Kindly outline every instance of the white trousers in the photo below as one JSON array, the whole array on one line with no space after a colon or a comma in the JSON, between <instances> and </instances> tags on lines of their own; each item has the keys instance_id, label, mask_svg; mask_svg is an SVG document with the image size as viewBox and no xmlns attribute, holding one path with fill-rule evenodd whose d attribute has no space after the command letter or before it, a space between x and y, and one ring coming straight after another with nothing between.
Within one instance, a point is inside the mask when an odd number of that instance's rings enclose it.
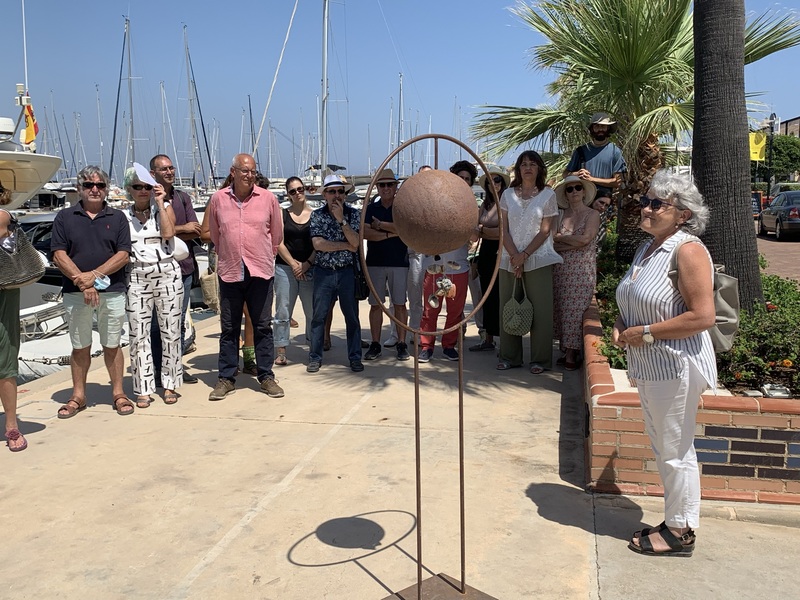
<instances>
[{"instance_id":1,"label":"white trousers","mask_svg":"<svg viewBox=\"0 0 800 600\"><path fill-rule=\"evenodd\" d=\"M129 267L126 310L128 317L132 382L134 394L140 396L155 393L156 387L151 342L151 324L154 306L157 315L162 344L161 382L164 388L174 390L182 386L182 364L181 321L183 297L183 284L179 264L173 260L166 260L155 264L135 263Z\"/></svg>"},{"instance_id":2,"label":"white trousers","mask_svg":"<svg viewBox=\"0 0 800 600\"><path fill-rule=\"evenodd\" d=\"M694 444L697 413L701 394L709 386L693 362L684 356L684 368L680 378L663 381L651 381L637 380L637 386L643 410L646 429L650 438L660 476L664 485L665 521L669 527L698 529L700 510L700 476Z\"/></svg>"}]
</instances>

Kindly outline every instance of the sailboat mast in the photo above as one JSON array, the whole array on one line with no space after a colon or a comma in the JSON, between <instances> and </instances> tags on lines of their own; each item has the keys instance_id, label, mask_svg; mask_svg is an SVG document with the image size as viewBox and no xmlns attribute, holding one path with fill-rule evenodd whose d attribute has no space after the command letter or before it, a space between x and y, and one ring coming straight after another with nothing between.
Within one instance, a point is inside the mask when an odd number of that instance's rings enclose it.
<instances>
[{"instance_id":1,"label":"sailboat mast","mask_svg":"<svg viewBox=\"0 0 800 600\"><path fill-rule=\"evenodd\" d=\"M321 91L322 95L320 125L320 157L321 179L324 179L325 171L327 164L327 114L328 92L327 66L328 60L328 38L329 16L329 0L323 0L323 24L322 47L322 87Z\"/></svg>"},{"instance_id":2,"label":"sailboat mast","mask_svg":"<svg viewBox=\"0 0 800 600\"><path fill-rule=\"evenodd\" d=\"M397 146L399 147L403 142L403 114L404 110L403 101L403 75L401 71L399 74L399 91L398 114L397 139ZM396 169L396 173L401 177L401 167L403 163L401 163L401 156L402 152L397 154Z\"/></svg>"},{"instance_id":3,"label":"sailboat mast","mask_svg":"<svg viewBox=\"0 0 800 600\"><path fill-rule=\"evenodd\" d=\"M129 140L130 146L131 162L136 162L135 149L134 116L133 107L132 82L131 50L130 47L130 21L126 17L125 24L125 33L127 41L128 85L129 107Z\"/></svg>"},{"instance_id":4,"label":"sailboat mast","mask_svg":"<svg viewBox=\"0 0 800 600\"><path fill-rule=\"evenodd\" d=\"M98 126L99 148L99 162L98 164L102 165L104 161L104 146L102 132L102 117L100 100L99 91L99 84L96 84L96 98L97 110Z\"/></svg>"},{"instance_id":5,"label":"sailboat mast","mask_svg":"<svg viewBox=\"0 0 800 600\"><path fill-rule=\"evenodd\" d=\"M161 109L162 109L162 128L163 152L166 153L168 147L167 138L166 114L167 110L166 107L166 103L164 82L163 79L160 83Z\"/></svg>"},{"instance_id":6,"label":"sailboat mast","mask_svg":"<svg viewBox=\"0 0 800 600\"><path fill-rule=\"evenodd\" d=\"M192 185L196 190L198 189L197 180L197 137L195 115L195 111L194 88L192 84L192 80L189 55L187 26L184 24L184 40L187 74L187 78L190 124L191 148L192 174Z\"/></svg>"},{"instance_id":7,"label":"sailboat mast","mask_svg":"<svg viewBox=\"0 0 800 600\"><path fill-rule=\"evenodd\" d=\"M26 23L25 10L25 1L21 0L22 14L22 22L23 44L23 55L24 77L24 83L26 94L28 90L28 78L27 55Z\"/></svg>"}]
</instances>

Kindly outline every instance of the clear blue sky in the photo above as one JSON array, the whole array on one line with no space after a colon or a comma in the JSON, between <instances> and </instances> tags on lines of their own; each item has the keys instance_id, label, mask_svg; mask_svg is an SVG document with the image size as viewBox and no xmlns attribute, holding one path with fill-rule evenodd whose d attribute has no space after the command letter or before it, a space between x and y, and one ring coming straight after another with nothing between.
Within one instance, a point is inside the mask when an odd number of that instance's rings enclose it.
<instances>
[{"instance_id":1,"label":"clear blue sky","mask_svg":"<svg viewBox=\"0 0 800 600\"><path fill-rule=\"evenodd\" d=\"M40 126L47 127L52 143L57 119L66 156L66 136L76 145L76 113L80 115L81 147L75 152L79 163L95 164L100 160L96 84L99 88L105 169L109 161L125 14L131 18L134 116L137 140L136 157L140 163L164 148L159 83L163 80L178 160L185 174L190 167L187 87L182 28L186 25L199 98L209 138L218 135L219 159L224 172L241 145L242 116L250 96L256 130L260 124L293 6L294 0L244 0L234 3L200 0L65 2L54 0L27 0L28 84ZM390 151L389 131L398 128L399 73L403 71L406 133L427 133L430 118L433 131L465 138L478 104L532 106L548 101L543 89L554 75L529 70L527 49L542 41L508 12L509 0L342 0L331 2L329 145L329 162L347 166L350 174L377 167ZM272 174L290 176L310 163L300 153L317 131L317 106L320 93L322 0L300 0L268 116L276 130ZM794 48L746 68L747 92L763 92L758 99L783 119L800 116L800 49ZM1 115L14 116L14 83L24 81L20 0L3 0L4 50L0 65ZM792 4L746 0L748 15ZM258 149L262 172L270 170L266 126ZM426 162L425 147L418 147L415 164ZM117 156L125 153L123 133L118 133ZM454 151L446 148L441 162L455 160ZM126 81L120 111L128 113ZM174 155L171 139L165 151Z\"/></svg>"}]
</instances>

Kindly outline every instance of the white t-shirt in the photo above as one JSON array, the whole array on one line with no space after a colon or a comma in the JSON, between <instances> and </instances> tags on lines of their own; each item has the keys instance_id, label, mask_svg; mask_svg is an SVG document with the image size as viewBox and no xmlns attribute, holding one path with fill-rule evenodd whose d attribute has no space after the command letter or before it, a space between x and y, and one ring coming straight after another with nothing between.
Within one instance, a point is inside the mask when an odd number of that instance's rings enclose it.
<instances>
[{"instance_id":1,"label":"white t-shirt","mask_svg":"<svg viewBox=\"0 0 800 600\"><path fill-rule=\"evenodd\" d=\"M155 200L151 200L149 219L143 223L134 215L134 204L129 207L125 214L129 221L130 227L132 249L131 256L131 262L137 262L151 264L172 258L174 250L174 238L166 240L161 237L160 216ZM168 206L169 202L164 202L164 207Z\"/></svg>"},{"instance_id":2,"label":"white t-shirt","mask_svg":"<svg viewBox=\"0 0 800 600\"><path fill-rule=\"evenodd\" d=\"M515 188L507 188L503 193L500 199L500 209L507 212L509 232L516 248L521 251L527 247L540 230L543 219L547 217L554 217L558 215L558 209L555 193L552 188L546 187L530 199L523 199L518 196ZM529 271L549 265L562 263L563 259L554 249L551 234L525 261L523 271ZM513 273L508 253L503 246L500 267Z\"/></svg>"}]
</instances>

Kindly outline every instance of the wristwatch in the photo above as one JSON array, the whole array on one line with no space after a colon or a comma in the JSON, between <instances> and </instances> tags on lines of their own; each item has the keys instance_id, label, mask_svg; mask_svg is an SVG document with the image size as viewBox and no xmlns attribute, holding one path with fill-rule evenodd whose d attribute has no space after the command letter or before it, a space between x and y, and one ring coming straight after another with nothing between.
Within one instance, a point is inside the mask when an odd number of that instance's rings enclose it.
<instances>
[{"instance_id":1,"label":"wristwatch","mask_svg":"<svg viewBox=\"0 0 800 600\"><path fill-rule=\"evenodd\" d=\"M650 344L654 343L655 339L650 330L650 325L645 325L644 330L642 335L642 339L645 343Z\"/></svg>"}]
</instances>

